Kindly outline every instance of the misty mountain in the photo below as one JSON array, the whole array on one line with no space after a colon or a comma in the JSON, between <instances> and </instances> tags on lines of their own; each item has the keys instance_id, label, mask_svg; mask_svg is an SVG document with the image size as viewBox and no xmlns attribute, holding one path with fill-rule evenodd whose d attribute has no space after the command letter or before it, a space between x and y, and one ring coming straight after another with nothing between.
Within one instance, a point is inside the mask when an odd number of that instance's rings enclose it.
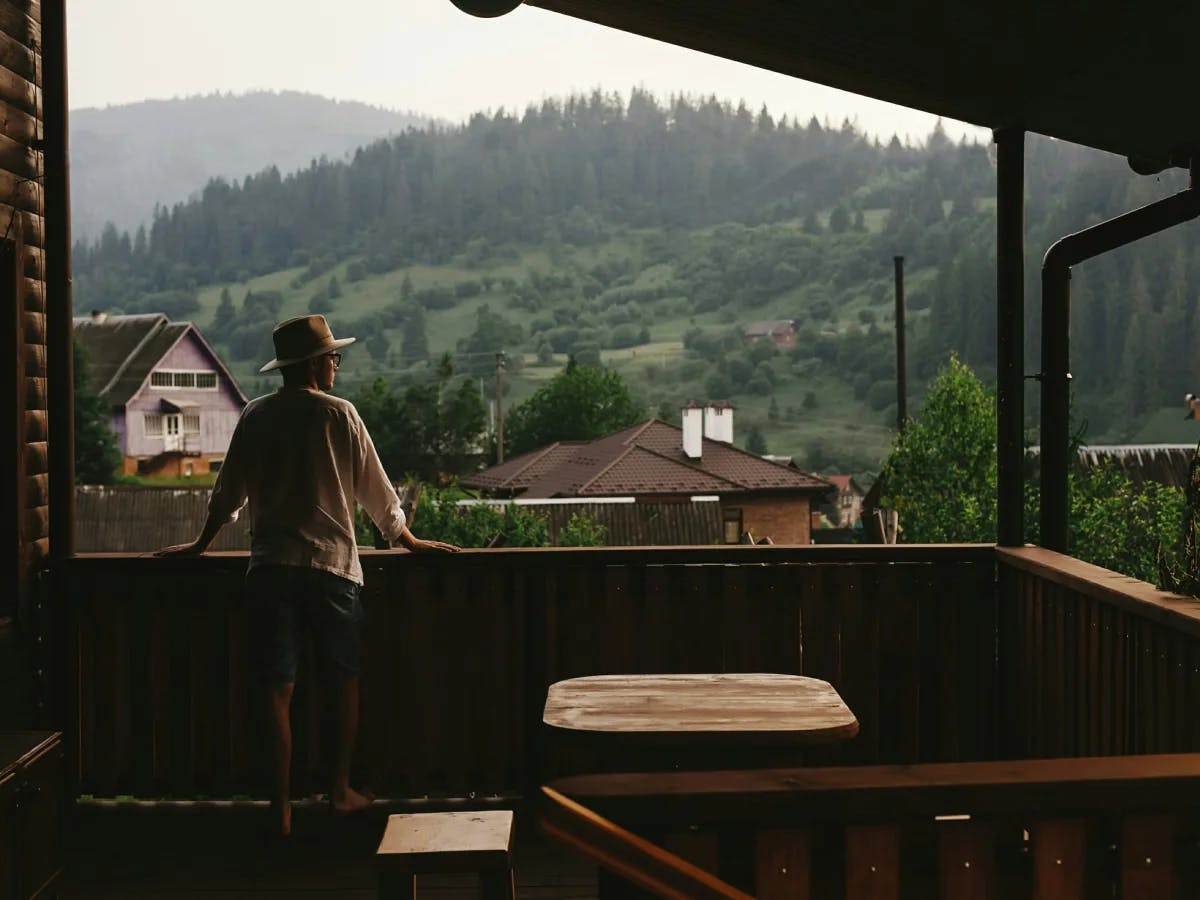
<instances>
[{"instance_id":1,"label":"misty mountain","mask_svg":"<svg viewBox=\"0 0 1200 900\"><path fill-rule=\"evenodd\" d=\"M239 94L217 94L168 100L153 100L126 105L72 110L70 114L72 166L72 228L76 238L96 238L107 220L122 230L133 230L150 220L155 204L171 205L188 199L214 177L239 179L274 164L283 174L308 166L316 158L340 159L360 146L411 127L423 127L431 123L430 117L292 91Z\"/></svg>"},{"instance_id":2,"label":"misty mountain","mask_svg":"<svg viewBox=\"0 0 1200 900\"><path fill-rule=\"evenodd\" d=\"M305 311L328 313L337 330L366 336L358 375L420 380L432 355L450 351L464 374L487 379L499 350L514 362L503 384L517 383L516 362L625 361L623 373L650 403L671 410L688 397L732 398L742 423L761 426L770 446L841 464L868 444L863 428L875 426L875 448L896 419L892 257L906 258L909 390L913 395L953 352L988 380L996 369L995 173L988 146L950 141L939 126L922 144L881 143L849 126L782 118L706 98L660 100L642 90L627 98L599 93L547 100L521 113L481 113L456 126L412 131L366 145L350 159L329 161L286 175L273 167L236 182L213 182L186 204L158 212L145 233L107 233L74 247L75 307L195 319L235 364L252 376L268 354L271 323ZM1073 271L1071 335L1074 413L1093 442L1125 441L1145 419L1200 386L1200 223L1193 222L1091 261ZM1031 135L1026 147L1026 269L1028 372L1037 371L1039 260L1057 238L1186 186L1182 170L1140 178L1118 157ZM795 323L795 347L780 353L747 345L742 332L751 323L785 319Z\"/></svg>"}]
</instances>

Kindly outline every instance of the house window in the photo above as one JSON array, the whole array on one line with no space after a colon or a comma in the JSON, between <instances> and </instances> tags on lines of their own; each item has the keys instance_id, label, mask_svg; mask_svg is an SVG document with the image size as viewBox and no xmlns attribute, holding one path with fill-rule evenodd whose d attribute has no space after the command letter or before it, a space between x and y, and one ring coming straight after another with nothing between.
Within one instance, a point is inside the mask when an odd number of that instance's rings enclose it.
<instances>
[{"instance_id":1,"label":"house window","mask_svg":"<svg viewBox=\"0 0 1200 900\"><path fill-rule=\"evenodd\" d=\"M211 459L209 462L209 472L215 474L219 472L223 463L223 459Z\"/></svg>"},{"instance_id":2,"label":"house window","mask_svg":"<svg viewBox=\"0 0 1200 900\"><path fill-rule=\"evenodd\" d=\"M182 430L184 434L200 434L200 414L184 414L182 417Z\"/></svg>"},{"instance_id":3,"label":"house window","mask_svg":"<svg viewBox=\"0 0 1200 900\"><path fill-rule=\"evenodd\" d=\"M728 544L735 544L739 543L743 528L743 516L741 508L724 508L723 513L723 541Z\"/></svg>"},{"instance_id":4,"label":"house window","mask_svg":"<svg viewBox=\"0 0 1200 900\"><path fill-rule=\"evenodd\" d=\"M194 473L194 466L192 462L189 461L184 463L183 468L183 477L192 477Z\"/></svg>"},{"instance_id":5,"label":"house window","mask_svg":"<svg viewBox=\"0 0 1200 900\"><path fill-rule=\"evenodd\" d=\"M148 437L162 437L164 432L164 415L157 413L146 413L144 416L144 434Z\"/></svg>"},{"instance_id":6,"label":"house window","mask_svg":"<svg viewBox=\"0 0 1200 900\"><path fill-rule=\"evenodd\" d=\"M209 370L156 370L150 374L150 387L161 389L185 389L216 390L218 386L217 372Z\"/></svg>"}]
</instances>

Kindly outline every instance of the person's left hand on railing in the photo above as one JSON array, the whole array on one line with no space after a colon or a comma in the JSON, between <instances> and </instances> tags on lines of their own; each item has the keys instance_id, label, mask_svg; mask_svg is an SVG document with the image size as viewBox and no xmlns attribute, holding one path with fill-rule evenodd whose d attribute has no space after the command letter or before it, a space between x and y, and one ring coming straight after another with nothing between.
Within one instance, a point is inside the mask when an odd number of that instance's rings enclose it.
<instances>
[{"instance_id":1,"label":"person's left hand on railing","mask_svg":"<svg viewBox=\"0 0 1200 900\"><path fill-rule=\"evenodd\" d=\"M414 538L413 542L405 545L411 552L459 552L461 548L452 544L440 541Z\"/></svg>"}]
</instances>

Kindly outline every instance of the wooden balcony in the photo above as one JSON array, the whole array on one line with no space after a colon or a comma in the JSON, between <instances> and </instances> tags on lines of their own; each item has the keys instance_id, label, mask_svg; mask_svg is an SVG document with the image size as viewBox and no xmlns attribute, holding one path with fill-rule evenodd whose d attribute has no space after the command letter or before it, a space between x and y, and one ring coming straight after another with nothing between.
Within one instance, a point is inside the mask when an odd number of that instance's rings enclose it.
<instances>
[{"instance_id":1,"label":"wooden balcony","mask_svg":"<svg viewBox=\"0 0 1200 900\"><path fill-rule=\"evenodd\" d=\"M358 767L361 779L398 808L509 805L530 811L540 785L606 767L580 751L548 746L539 721L547 685L577 675L629 672L768 671L812 675L832 682L858 716L862 731L852 742L806 754L804 772L862 772L840 785L854 796L814 817L805 810L805 779L780 775L764 827L804 830L823 863L840 871L834 896L856 896L851 868L865 861L847 828L893 828L898 872L924 871L922 884L937 894L942 827L932 814L941 802L958 804L943 812L974 816L973 851L1001 864L1027 858L1046 821L1081 821L1086 846L1103 847L1079 858L1089 878L1121 882L1123 851L1155 860L1178 897L1197 869L1192 816L1199 782L1191 754L1200 746L1200 601L1176 597L1049 551L969 546L760 547L478 551L450 557L414 557L395 552L364 553L369 622ZM138 798L170 803L261 797L260 742L243 620L242 553L186 561L110 556L77 557L56 573L45 607L63 612L53 625L62 655L46 664L59 677L47 687L65 713L70 771L92 822ZM1044 808L1045 772L1021 788L996 788L1028 759L1185 754L1153 760L1154 787L1140 790L1136 764L1062 791ZM709 838L690 843L705 866L749 891L771 896L771 882L756 875L754 829L738 821L740 851L721 848L719 815ZM297 795L323 790L325 758L319 738L320 698L301 679L295 710ZM916 818L888 808L884 771L907 773ZM668 823L629 816L627 827L667 835ZM934 764L973 764L957 771L957 795ZM1017 896L1062 897L1025 879ZM698 807L683 803L676 823L685 834ZM587 895L576 880L562 896ZM579 863L562 849L564 872Z\"/></svg>"}]
</instances>

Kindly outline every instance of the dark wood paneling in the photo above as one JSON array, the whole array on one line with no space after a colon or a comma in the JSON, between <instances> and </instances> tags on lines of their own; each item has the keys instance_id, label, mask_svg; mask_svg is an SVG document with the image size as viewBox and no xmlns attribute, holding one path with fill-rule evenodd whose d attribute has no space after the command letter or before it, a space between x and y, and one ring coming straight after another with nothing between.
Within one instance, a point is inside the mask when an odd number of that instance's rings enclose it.
<instances>
[{"instance_id":1,"label":"dark wood paneling","mask_svg":"<svg viewBox=\"0 0 1200 900\"><path fill-rule=\"evenodd\" d=\"M1152 586L1046 551L1029 547L1021 550L998 550L1001 588L998 594L1001 680L999 721L1004 722L1000 755L1015 758L1034 756L1061 757L1137 753L1168 753L1200 750L1200 728L1195 728L1191 711L1200 699L1200 633L1196 627L1200 601L1154 590ZM1055 562L1061 563L1062 571L1051 570Z\"/></svg>"},{"instance_id":2,"label":"dark wood paneling","mask_svg":"<svg viewBox=\"0 0 1200 900\"><path fill-rule=\"evenodd\" d=\"M539 720L548 684L567 677L628 672L781 672L825 677L838 687L859 719L864 740L828 754L855 763L957 759L960 746L988 759L992 751L976 722L994 679L973 649L995 640L991 614L958 617L951 633L933 625L935 640L961 640L976 676L945 688L936 667L924 667L917 620L930 602L940 610L945 594L989 582L992 568L970 548L931 564L882 562L878 554L847 552L847 563L835 565L824 547L810 565L794 550L776 565L730 565L755 557L704 551L696 565L693 550L593 551L486 551L441 558L394 553L364 554L368 616L359 763L376 793L397 796L490 796L526 793L539 778L601 765L585 753L546 745ZM81 624L76 636L86 648L78 676L101 704L91 710L79 738L92 759L110 754L84 771L83 789L98 794L133 793L146 789L144 773L135 771L153 757L157 782L171 796L224 795L253 781L257 756L246 749L246 722L254 721L252 684L244 649L232 643L244 630L241 573L246 557L216 554L193 561L89 555L70 560L71 584L86 585L64 599L79 611L79 623L103 622L98 633ZM295 705L298 786L325 777L316 694L306 689ZM917 741L913 715L928 695L938 698L934 709L948 721ZM112 652L113 628L124 621L125 641L147 642L136 660ZM966 606L989 599L962 596L953 601ZM111 739L114 722L128 738Z\"/></svg>"}]
</instances>

